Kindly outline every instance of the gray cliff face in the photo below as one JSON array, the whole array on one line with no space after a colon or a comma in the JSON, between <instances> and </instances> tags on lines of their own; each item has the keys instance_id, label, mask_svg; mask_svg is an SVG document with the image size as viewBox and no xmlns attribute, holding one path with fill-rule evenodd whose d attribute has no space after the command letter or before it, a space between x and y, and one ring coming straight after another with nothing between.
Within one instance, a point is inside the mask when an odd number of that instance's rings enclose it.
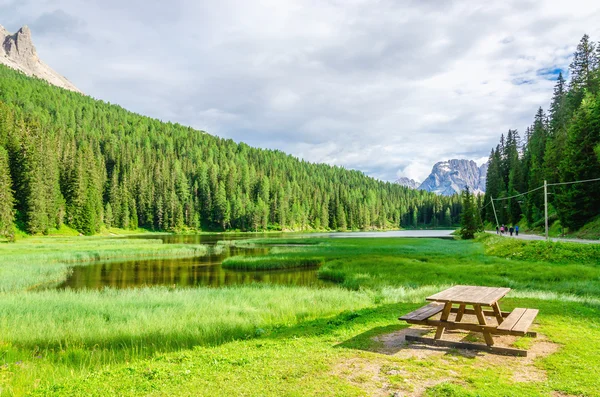
<instances>
[{"instance_id":1,"label":"gray cliff face","mask_svg":"<svg viewBox=\"0 0 600 397\"><path fill-rule=\"evenodd\" d=\"M420 183L414 180L407 177L400 177L395 183L399 184L399 185L414 189L417 189L420 185Z\"/></svg>"},{"instance_id":2,"label":"gray cliff face","mask_svg":"<svg viewBox=\"0 0 600 397\"><path fill-rule=\"evenodd\" d=\"M485 188L487 171L487 163L479 167L473 160L463 160L453 159L435 164L431 173L427 179L419 186L419 189L443 195L451 195L462 192L468 186L471 191L476 194L480 194L485 192Z\"/></svg>"},{"instance_id":3,"label":"gray cliff face","mask_svg":"<svg viewBox=\"0 0 600 397\"><path fill-rule=\"evenodd\" d=\"M34 76L44 80L53 85L77 92L80 92L70 81L56 72L38 58L35 46L33 44L31 32L27 26L22 27L19 31L14 34L10 34L5 28L0 25L0 63L17 70L29 76Z\"/></svg>"}]
</instances>

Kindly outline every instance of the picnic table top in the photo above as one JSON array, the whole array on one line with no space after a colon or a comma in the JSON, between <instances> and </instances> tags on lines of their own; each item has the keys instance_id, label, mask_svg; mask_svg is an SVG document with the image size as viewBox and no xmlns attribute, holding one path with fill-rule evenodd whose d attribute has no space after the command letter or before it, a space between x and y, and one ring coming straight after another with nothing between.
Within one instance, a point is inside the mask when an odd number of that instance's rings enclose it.
<instances>
[{"instance_id":1,"label":"picnic table top","mask_svg":"<svg viewBox=\"0 0 600 397\"><path fill-rule=\"evenodd\" d=\"M510 288L487 287L475 286L468 286L458 285L427 297L426 300L440 302L450 302L466 304L484 305L489 306L495 303L509 292Z\"/></svg>"}]
</instances>

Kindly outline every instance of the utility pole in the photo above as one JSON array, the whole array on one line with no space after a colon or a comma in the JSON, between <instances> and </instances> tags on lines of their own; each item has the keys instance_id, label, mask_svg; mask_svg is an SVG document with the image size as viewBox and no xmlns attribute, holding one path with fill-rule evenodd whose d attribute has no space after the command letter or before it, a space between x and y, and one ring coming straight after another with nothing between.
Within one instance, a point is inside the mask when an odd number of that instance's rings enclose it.
<instances>
[{"instance_id":1,"label":"utility pole","mask_svg":"<svg viewBox=\"0 0 600 397\"><path fill-rule=\"evenodd\" d=\"M490 194L490 197L494 213L497 224L497 228L501 227L500 226L498 220L498 219L495 208L493 197Z\"/></svg>"},{"instance_id":2,"label":"utility pole","mask_svg":"<svg viewBox=\"0 0 600 397\"><path fill-rule=\"evenodd\" d=\"M548 219L548 202L547 195L548 197L547 188L547 182L548 181L544 180L544 196L545 216L545 234L546 240L549 240Z\"/></svg>"}]
</instances>

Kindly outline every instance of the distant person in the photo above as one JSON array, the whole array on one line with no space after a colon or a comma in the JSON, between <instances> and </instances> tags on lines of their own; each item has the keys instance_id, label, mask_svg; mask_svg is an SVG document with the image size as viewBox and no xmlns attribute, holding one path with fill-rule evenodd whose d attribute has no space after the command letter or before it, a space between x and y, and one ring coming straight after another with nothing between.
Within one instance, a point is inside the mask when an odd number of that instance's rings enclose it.
<instances>
[{"instance_id":1,"label":"distant person","mask_svg":"<svg viewBox=\"0 0 600 397\"><path fill-rule=\"evenodd\" d=\"M500 227L496 226L496 234L499 234L499 228Z\"/></svg>"},{"instance_id":2,"label":"distant person","mask_svg":"<svg viewBox=\"0 0 600 397\"><path fill-rule=\"evenodd\" d=\"M510 236L512 236L514 231L514 229L512 226L509 228L509 232Z\"/></svg>"},{"instance_id":3,"label":"distant person","mask_svg":"<svg viewBox=\"0 0 600 397\"><path fill-rule=\"evenodd\" d=\"M515 227L515 231L517 237L519 234L519 226L517 225Z\"/></svg>"},{"instance_id":4,"label":"distant person","mask_svg":"<svg viewBox=\"0 0 600 397\"><path fill-rule=\"evenodd\" d=\"M505 228L503 224L500 228L500 232L502 236L503 235L505 231Z\"/></svg>"}]
</instances>

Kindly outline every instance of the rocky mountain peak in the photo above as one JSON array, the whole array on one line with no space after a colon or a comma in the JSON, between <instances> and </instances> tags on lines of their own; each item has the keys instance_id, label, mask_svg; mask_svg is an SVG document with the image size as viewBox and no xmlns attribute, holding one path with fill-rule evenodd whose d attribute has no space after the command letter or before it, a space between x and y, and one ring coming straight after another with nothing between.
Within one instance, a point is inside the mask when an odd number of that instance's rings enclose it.
<instances>
[{"instance_id":1,"label":"rocky mountain peak","mask_svg":"<svg viewBox=\"0 0 600 397\"><path fill-rule=\"evenodd\" d=\"M439 162L435 164L430 175L421 185L419 189L437 193L437 194L450 195L461 192L468 186L473 193L481 193L485 192L486 179L487 173L487 163L479 167L473 160L455 159L450 160Z\"/></svg>"},{"instance_id":2,"label":"rocky mountain peak","mask_svg":"<svg viewBox=\"0 0 600 397\"><path fill-rule=\"evenodd\" d=\"M36 49L33 43L31 30L28 26L24 26L15 33L11 34L2 26L0 26L0 63L7 66L22 72L29 76L34 76L47 81L49 83L72 91L81 92L68 80L59 74L39 59Z\"/></svg>"},{"instance_id":3,"label":"rocky mountain peak","mask_svg":"<svg viewBox=\"0 0 600 397\"><path fill-rule=\"evenodd\" d=\"M406 177L400 177L400 178L394 182L402 186L408 187L413 189L417 189L419 187L420 183L410 178Z\"/></svg>"},{"instance_id":4,"label":"rocky mountain peak","mask_svg":"<svg viewBox=\"0 0 600 397\"><path fill-rule=\"evenodd\" d=\"M31 31L27 26L23 26L19 31L12 35L9 34L5 35L3 45L4 51L7 56L13 60L24 65L26 65L31 68L39 61L35 47L32 41Z\"/></svg>"}]
</instances>

